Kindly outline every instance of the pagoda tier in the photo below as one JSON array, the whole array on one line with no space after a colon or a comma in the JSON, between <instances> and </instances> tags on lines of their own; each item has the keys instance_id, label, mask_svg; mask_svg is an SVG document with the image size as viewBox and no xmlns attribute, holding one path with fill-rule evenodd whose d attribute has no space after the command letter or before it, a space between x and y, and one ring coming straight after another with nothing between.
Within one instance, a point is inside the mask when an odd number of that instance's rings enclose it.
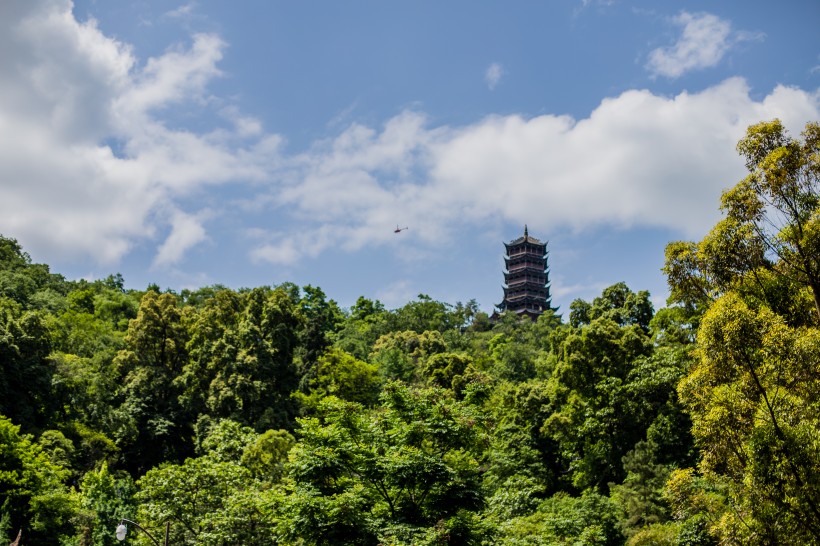
<instances>
[{"instance_id":1,"label":"pagoda tier","mask_svg":"<svg viewBox=\"0 0 820 546\"><path fill-rule=\"evenodd\" d=\"M523 236L508 243L504 243L506 252L504 278L505 284L503 288L504 296L502 303L497 305L500 312L508 311L529 316L534 319L544 312L550 309L549 274L547 256L547 244L529 235L526 225Z\"/></svg>"}]
</instances>

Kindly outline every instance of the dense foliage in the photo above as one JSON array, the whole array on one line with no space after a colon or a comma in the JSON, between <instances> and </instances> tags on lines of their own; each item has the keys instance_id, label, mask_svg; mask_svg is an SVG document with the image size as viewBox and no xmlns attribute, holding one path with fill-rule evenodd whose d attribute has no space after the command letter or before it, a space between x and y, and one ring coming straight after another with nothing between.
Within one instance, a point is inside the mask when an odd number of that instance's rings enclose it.
<instances>
[{"instance_id":1,"label":"dense foliage","mask_svg":"<svg viewBox=\"0 0 820 546\"><path fill-rule=\"evenodd\" d=\"M235 290L216 285L193 291L128 290L119 274L94 282L68 280L33 262L13 238L0 237L0 541L11 542L22 528L21 544L89 546L117 544L113 529L126 517L160 538L168 525L171 544L236 545L426 544L617 545L820 544L820 127L811 123L796 140L776 121L752 126L738 147L751 174L722 196L725 218L700 242L672 242L667 248L670 306L655 312L648 294L616 283L591 301L575 300L566 319L547 312L535 322L508 314L490 317L472 302L449 305L424 295L396 310L365 298L343 310L318 287L290 285ZM132 528L126 541L150 545L148 537Z\"/></svg>"}]
</instances>

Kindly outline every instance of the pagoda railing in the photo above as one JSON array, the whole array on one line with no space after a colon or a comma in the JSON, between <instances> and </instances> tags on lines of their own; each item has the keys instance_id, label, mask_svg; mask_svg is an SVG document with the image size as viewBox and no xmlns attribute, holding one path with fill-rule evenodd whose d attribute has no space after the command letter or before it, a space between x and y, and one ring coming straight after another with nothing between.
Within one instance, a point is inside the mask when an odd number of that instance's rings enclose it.
<instances>
[{"instance_id":1,"label":"pagoda railing","mask_svg":"<svg viewBox=\"0 0 820 546\"><path fill-rule=\"evenodd\" d=\"M544 252L539 250L531 249L525 249L527 250L522 250L511 252L507 255L510 257L516 257L522 255L531 255L541 257L545 256Z\"/></svg>"},{"instance_id":2,"label":"pagoda railing","mask_svg":"<svg viewBox=\"0 0 820 546\"><path fill-rule=\"evenodd\" d=\"M547 283L547 275L544 273L537 273L533 274L532 272L528 273L521 274L516 271L515 274L511 273L507 273L504 277L509 285L510 282L517 284L521 282L528 282Z\"/></svg>"},{"instance_id":3,"label":"pagoda railing","mask_svg":"<svg viewBox=\"0 0 820 546\"><path fill-rule=\"evenodd\" d=\"M542 300L546 301L546 294L529 291L525 291L523 292L507 293L505 300L509 303L514 302L521 300L530 298L535 299Z\"/></svg>"}]
</instances>

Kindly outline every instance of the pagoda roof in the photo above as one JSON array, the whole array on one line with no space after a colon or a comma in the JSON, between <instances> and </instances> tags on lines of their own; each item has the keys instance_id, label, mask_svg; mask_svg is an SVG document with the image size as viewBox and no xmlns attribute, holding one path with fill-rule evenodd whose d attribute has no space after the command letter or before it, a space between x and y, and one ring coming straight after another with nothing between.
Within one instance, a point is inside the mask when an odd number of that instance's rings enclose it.
<instances>
[{"instance_id":1,"label":"pagoda roof","mask_svg":"<svg viewBox=\"0 0 820 546\"><path fill-rule=\"evenodd\" d=\"M518 254L514 256L504 256L505 262L518 262L527 261L534 262L532 261L544 262L546 263L547 258L546 254L541 255L531 254Z\"/></svg>"},{"instance_id":2,"label":"pagoda roof","mask_svg":"<svg viewBox=\"0 0 820 546\"><path fill-rule=\"evenodd\" d=\"M526 242L531 243L537 245L541 245L546 246L546 243L539 240L539 239L529 236L526 224L524 230L524 235L514 240L509 243L503 243L508 246L518 245Z\"/></svg>"}]
</instances>

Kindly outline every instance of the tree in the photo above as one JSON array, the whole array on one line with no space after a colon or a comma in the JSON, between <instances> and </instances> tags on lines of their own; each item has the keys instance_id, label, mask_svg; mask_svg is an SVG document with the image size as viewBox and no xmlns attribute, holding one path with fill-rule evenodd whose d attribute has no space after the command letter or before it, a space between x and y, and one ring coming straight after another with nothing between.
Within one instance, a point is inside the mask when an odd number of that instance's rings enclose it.
<instances>
[{"instance_id":1,"label":"tree","mask_svg":"<svg viewBox=\"0 0 820 546\"><path fill-rule=\"evenodd\" d=\"M225 361L223 366L218 369L209 387L207 406L213 416L227 417L249 425L258 431L274 428L290 428L297 409L291 395L297 389L299 380L294 358L298 342L298 331L304 321L294 301L283 288L270 289L252 289L246 296L246 303L236 329L236 358Z\"/></svg>"},{"instance_id":2,"label":"tree","mask_svg":"<svg viewBox=\"0 0 820 546\"><path fill-rule=\"evenodd\" d=\"M339 328L343 320L343 316L341 310L334 300L328 300L324 292L319 288L308 285L304 287L302 297L299 303L299 310L304 319L299 334L299 347L300 373L303 390L309 381L316 376L316 368L318 360L329 346L331 342L331 337Z\"/></svg>"},{"instance_id":3,"label":"tree","mask_svg":"<svg viewBox=\"0 0 820 546\"><path fill-rule=\"evenodd\" d=\"M213 457L188 458L181 464L165 463L148 471L137 483L139 489L136 498L139 503L138 514L139 520L146 528L160 530L164 528L165 522L171 522L170 543L184 545L203 544L202 535L206 533L210 536L221 532L220 526L214 524L214 520L219 520L230 504L230 497L255 486L248 470L234 461L220 461ZM256 515L251 511L246 514L246 525L251 526L258 521ZM247 543L262 544L254 539Z\"/></svg>"},{"instance_id":4,"label":"tree","mask_svg":"<svg viewBox=\"0 0 820 546\"><path fill-rule=\"evenodd\" d=\"M530 343L518 336L499 333L490 339L487 348L490 359L490 366L489 371L496 377L515 382L521 382L535 377L536 373L535 361L538 349Z\"/></svg>"},{"instance_id":5,"label":"tree","mask_svg":"<svg viewBox=\"0 0 820 546\"><path fill-rule=\"evenodd\" d=\"M631 373L653 352L648 334L637 324L621 326L605 315L577 328L568 327L564 330L557 330L553 335L555 367L548 381L552 411L543 424L544 433L558 444L565 468L565 478L571 482L570 486L582 490L592 486L604 493L609 482L620 482L624 477L622 458L643 436L656 409L652 408L637 419L631 387Z\"/></svg>"},{"instance_id":6,"label":"tree","mask_svg":"<svg viewBox=\"0 0 820 546\"><path fill-rule=\"evenodd\" d=\"M502 520L528 514L536 509L540 501L558 490L558 475L561 470L556 443L541 430L542 423L550 416L551 408L550 390L544 381L531 381L523 383L500 383L490 395L488 410L493 427L485 457L488 465L484 480L485 486L492 495L489 502L491 512Z\"/></svg>"},{"instance_id":7,"label":"tree","mask_svg":"<svg viewBox=\"0 0 820 546\"><path fill-rule=\"evenodd\" d=\"M423 536L440 525L451 530L454 543L467 543L475 528L465 522L472 521L469 514L481 508L483 503L476 447L482 436L481 418L472 407L457 401L441 389L412 389L399 383L388 383L381 394L382 407L368 412L357 404L329 397L323 402L318 416L301 420L300 440L291 454L290 475L295 489L285 508L287 541L301 539L310 544L377 544L380 540L395 543Z\"/></svg>"},{"instance_id":8,"label":"tree","mask_svg":"<svg viewBox=\"0 0 820 546\"><path fill-rule=\"evenodd\" d=\"M414 382L427 359L435 354L445 352L447 347L442 335L438 330L428 330L421 333L409 330L391 332L380 337L373 346L373 350L370 356L371 361L379 367L379 371L388 379L399 379L406 382Z\"/></svg>"},{"instance_id":9,"label":"tree","mask_svg":"<svg viewBox=\"0 0 820 546\"><path fill-rule=\"evenodd\" d=\"M46 264L31 264L31 259L15 239L0 236L0 298L9 298L22 305L25 310L40 309L55 311L61 309L64 305L64 297L68 290L69 285L61 275L52 274Z\"/></svg>"},{"instance_id":10,"label":"tree","mask_svg":"<svg viewBox=\"0 0 820 546\"><path fill-rule=\"evenodd\" d=\"M177 460L192 450L192 432L190 420L185 420L179 400L180 389L174 382L188 360L187 344L189 337L175 296L169 293L159 294L150 290L142 298L137 317L130 322L124 348L113 361L123 379L122 392L124 398L120 411L130 420L130 426L118 432L120 441L129 460L137 473L142 473L164 460Z\"/></svg>"},{"instance_id":11,"label":"tree","mask_svg":"<svg viewBox=\"0 0 820 546\"><path fill-rule=\"evenodd\" d=\"M588 324L594 319L603 317L611 320L620 326L637 325L648 332L650 322L653 317L654 310L647 291L632 292L624 282L620 282L606 288L599 297L595 298L591 304L579 299L573 301L570 306L570 324L577 327L583 324Z\"/></svg>"},{"instance_id":12,"label":"tree","mask_svg":"<svg viewBox=\"0 0 820 546\"><path fill-rule=\"evenodd\" d=\"M201 301L195 295L190 297L200 305L196 312L189 315L191 337L188 343L189 359L176 380L182 389L180 401L189 415L207 414L214 418L237 418L237 412L230 410L222 412L214 411L210 389L218 373L231 369L235 364L241 347L238 332L238 327L245 305L245 301L242 295L228 289L220 289Z\"/></svg>"},{"instance_id":13,"label":"tree","mask_svg":"<svg viewBox=\"0 0 820 546\"><path fill-rule=\"evenodd\" d=\"M701 452L698 467L674 471L666 489L677 516L682 522L681 536L704 537L706 532L718 541L749 544L820 543L820 439L818 435L820 386L817 364L820 354L820 283L820 125L808 123L800 140L789 137L779 120L752 125L738 145L750 174L721 196L721 207L726 215L700 243L674 242L667 247L666 266L672 300L683 305L691 325L698 325L693 365L678 386L679 395L691 418L693 436Z\"/></svg>"},{"instance_id":14,"label":"tree","mask_svg":"<svg viewBox=\"0 0 820 546\"><path fill-rule=\"evenodd\" d=\"M79 509L78 514L75 518L76 538L78 545L114 546L118 543L112 531L123 518L131 517L134 511L133 496L135 492L135 487L132 479L127 475L118 475L110 471L107 464L103 463L99 469L89 471L83 478L80 488Z\"/></svg>"},{"instance_id":15,"label":"tree","mask_svg":"<svg viewBox=\"0 0 820 546\"><path fill-rule=\"evenodd\" d=\"M282 288L257 288L240 294L227 290L220 290L204 303L198 313L190 313L191 340L188 345L190 356L176 383L182 387L181 401L190 416L205 414L214 419L228 418L262 431L271 428L290 428L297 408L290 396L296 389L299 381L294 357L298 344L298 336L304 320L290 294Z\"/></svg>"},{"instance_id":16,"label":"tree","mask_svg":"<svg viewBox=\"0 0 820 546\"><path fill-rule=\"evenodd\" d=\"M610 484L611 497L620 507L624 515L622 526L626 536L633 536L647 526L669 520L670 511L663 497L664 485L671 472L671 468L657 463L655 454L656 446L651 442L640 441L623 459L624 470L628 473L622 484Z\"/></svg>"},{"instance_id":17,"label":"tree","mask_svg":"<svg viewBox=\"0 0 820 546\"><path fill-rule=\"evenodd\" d=\"M761 244L779 260L779 272L808 287L812 295L818 320L820 320L820 123L808 123L802 133L803 141L790 138L779 120L750 126L745 138L738 143L738 150L745 159L750 175L723 196L723 205L728 217L743 226L749 226Z\"/></svg>"},{"instance_id":18,"label":"tree","mask_svg":"<svg viewBox=\"0 0 820 546\"><path fill-rule=\"evenodd\" d=\"M751 126L738 144L738 151L744 158L750 174L721 196L721 208L727 216L699 243L674 242L667 246L664 270L668 276L672 300L689 305L706 306L720 295L732 290L749 293L782 314L802 323L810 319L800 301L800 291L791 289L790 285L805 288L814 311L814 323L820 322L820 151L820 125L808 122L800 140L789 137L779 119Z\"/></svg>"},{"instance_id":19,"label":"tree","mask_svg":"<svg viewBox=\"0 0 820 546\"><path fill-rule=\"evenodd\" d=\"M465 354L445 352L432 355L427 361L422 371L430 384L450 389L458 395L462 394L462 390L467 384L469 375L477 373L470 357Z\"/></svg>"},{"instance_id":20,"label":"tree","mask_svg":"<svg viewBox=\"0 0 820 546\"><path fill-rule=\"evenodd\" d=\"M417 300L413 301L394 311L393 315L394 321L394 330L409 330L420 334L426 331L434 331L443 332L452 328L461 326L463 322L463 313L460 309L457 313L453 312L450 305L442 302L436 301L426 294L419 294Z\"/></svg>"},{"instance_id":21,"label":"tree","mask_svg":"<svg viewBox=\"0 0 820 546\"><path fill-rule=\"evenodd\" d=\"M564 493L559 493L541 502L536 511L530 514L499 522L499 543L517 546L616 546L623 543L623 538L617 525L617 506L608 497L592 492L587 492L579 497L572 497Z\"/></svg>"},{"instance_id":22,"label":"tree","mask_svg":"<svg viewBox=\"0 0 820 546\"><path fill-rule=\"evenodd\" d=\"M0 520L5 519L16 536L17 529L25 529L26 540L33 544L56 545L70 530L69 521L75 510L74 499L62 482L69 475L65 469L52 463L46 453L27 435L20 434L20 427L0 415Z\"/></svg>"},{"instance_id":23,"label":"tree","mask_svg":"<svg viewBox=\"0 0 820 546\"><path fill-rule=\"evenodd\" d=\"M766 543L765 537L775 537L778 542L820 543L820 410L820 375L816 366L820 358L820 332L815 328L793 328L767 308L752 309L739 296L730 293L718 300L705 315L698 335L697 364L679 385L680 396L692 416L693 433L702 452L700 467L706 478L725 484L730 510L725 511L720 532L746 543Z\"/></svg>"},{"instance_id":24,"label":"tree","mask_svg":"<svg viewBox=\"0 0 820 546\"><path fill-rule=\"evenodd\" d=\"M288 432L284 430L275 430L271 429L261 434L251 443L244 448L240 462L245 467L249 469L254 477L264 482L277 483L283 478L289 452L296 442L295 438Z\"/></svg>"},{"instance_id":25,"label":"tree","mask_svg":"<svg viewBox=\"0 0 820 546\"><path fill-rule=\"evenodd\" d=\"M371 351L374 344L378 338L389 330L388 321L390 315L385 309L381 302L359 297L350 310L348 316L335 335L334 345L357 358L361 360L366 360Z\"/></svg>"},{"instance_id":26,"label":"tree","mask_svg":"<svg viewBox=\"0 0 820 546\"><path fill-rule=\"evenodd\" d=\"M98 291L94 299L94 313L96 317L111 324L118 331L123 333L127 330L130 320L136 318L139 306L139 300L138 293L134 291L125 291L123 287L123 278L118 273L116 277L110 275L106 280L96 282Z\"/></svg>"},{"instance_id":27,"label":"tree","mask_svg":"<svg viewBox=\"0 0 820 546\"><path fill-rule=\"evenodd\" d=\"M46 424L52 410L49 395L54 367L48 358L51 348L51 339L42 312L36 311L24 311L21 305L7 298L0 297L0 415L5 415L28 430L34 430Z\"/></svg>"},{"instance_id":28,"label":"tree","mask_svg":"<svg viewBox=\"0 0 820 546\"><path fill-rule=\"evenodd\" d=\"M219 546L234 544L273 545L276 516L270 508L279 493L267 479L284 454L276 451L284 446L277 438L289 446L287 433L266 435L264 440L250 428L234 421L220 420L202 432L204 437L198 438L198 450L202 456L187 459L181 464L164 463L146 473L137 483L139 490L136 496L139 521L148 528L162 530L166 522L170 522L170 544ZM246 460L253 463L253 470L244 464Z\"/></svg>"},{"instance_id":29,"label":"tree","mask_svg":"<svg viewBox=\"0 0 820 546\"><path fill-rule=\"evenodd\" d=\"M336 348L330 348L317 360L315 376L306 382L307 393L299 392L293 394L300 402L304 410L309 413L315 412L323 398L329 396L335 396L341 399L359 403L366 407L371 407L377 403L381 380L376 366L357 359L341 350Z\"/></svg>"}]
</instances>

